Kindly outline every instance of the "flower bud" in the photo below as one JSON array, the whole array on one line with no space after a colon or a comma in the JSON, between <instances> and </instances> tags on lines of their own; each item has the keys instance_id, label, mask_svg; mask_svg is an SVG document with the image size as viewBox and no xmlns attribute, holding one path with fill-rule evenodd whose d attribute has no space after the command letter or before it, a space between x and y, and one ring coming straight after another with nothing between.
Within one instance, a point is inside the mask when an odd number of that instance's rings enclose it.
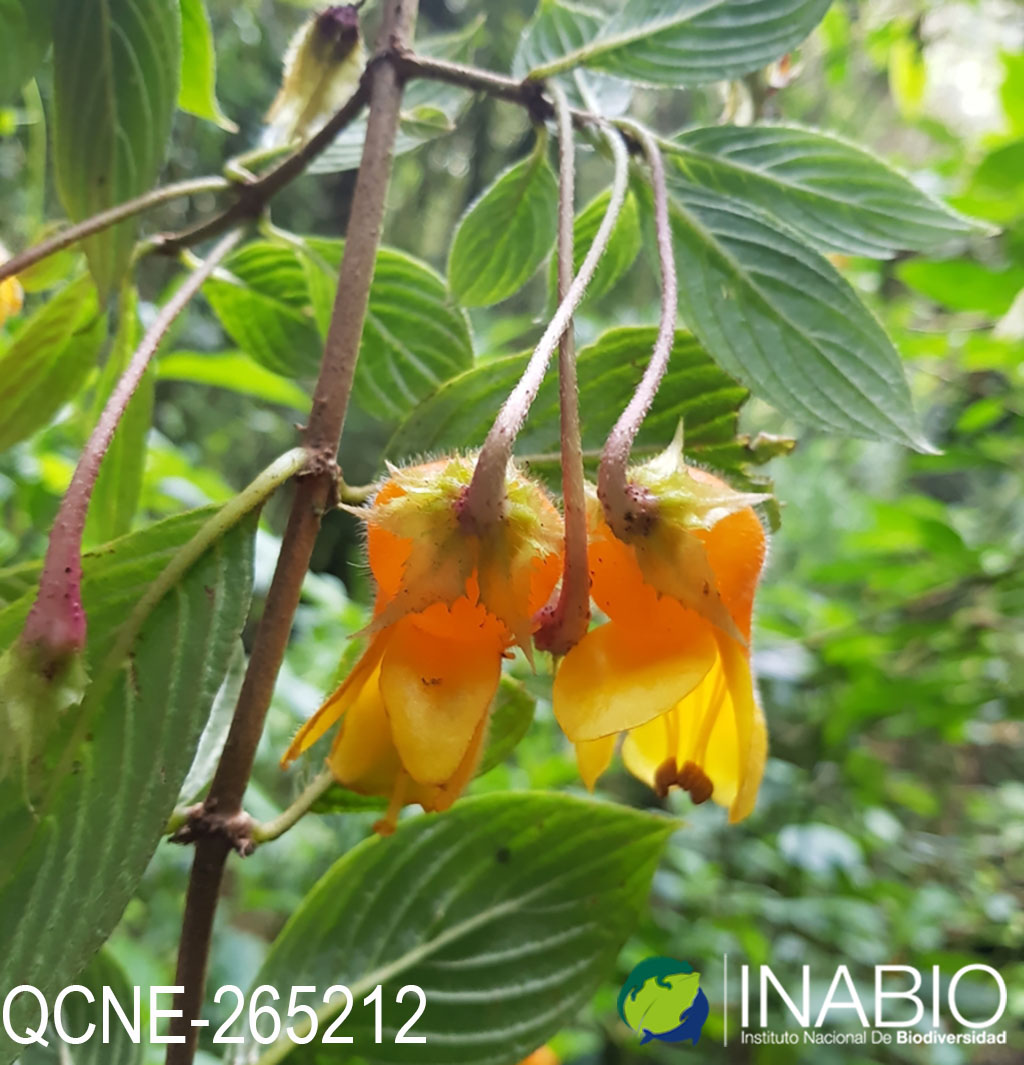
<instances>
[{"instance_id":1,"label":"flower bud","mask_svg":"<svg viewBox=\"0 0 1024 1065\"><path fill-rule=\"evenodd\" d=\"M265 139L268 146L286 145L296 140L306 140L325 124L334 112L341 108L354 92L367 62L360 31L357 5L336 5L310 17L294 35L285 53L281 88L266 116L268 127Z\"/></svg>"}]
</instances>

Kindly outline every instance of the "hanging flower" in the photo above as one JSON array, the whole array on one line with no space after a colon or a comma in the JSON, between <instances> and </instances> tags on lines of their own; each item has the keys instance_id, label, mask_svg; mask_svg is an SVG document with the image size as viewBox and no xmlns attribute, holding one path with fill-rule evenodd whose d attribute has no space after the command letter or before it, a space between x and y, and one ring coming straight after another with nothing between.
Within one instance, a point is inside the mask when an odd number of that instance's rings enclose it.
<instances>
[{"instance_id":1,"label":"hanging flower","mask_svg":"<svg viewBox=\"0 0 1024 1065\"><path fill-rule=\"evenodd\" d=\"M556 717L576 748L581 773L589 788L610 763L618 733L626 732L622 755L627 768L663 796L673 785L685 789L698 804L711 798L729 809L732 822L748 816L756 799L767 749L766 729L751 674L749 644L754 591L765 559L766 537L752 506L768 497L735 492L715 476L683 464L681 435L663 455L630 472L631 482L651 506L654 518L627 543L613 535L595 498L591 498L589 551L593 599L610 620L589 632L564 658L555 679L553 701Z\"/></svg>"},{"instance_id":2,"label":"hanging flower","mask_svg":"<svg viewBox=\"0 0 1024 1065\"><path fill-rule=\"evenodd\" d=\"M356 512L367 522L369 566L378 584L374 618L367 631L371 641L349 676L299 732L281 762L286 766L340 721L327 762L338 782L356 792L390 797L389 812L376 828L384 834L392 830L402 805L417 802L430 811L448 808L475 772L504 657L515 642L528 652L533 616L549 597L560 569L561 518L541 488L512 470L508 475L504 518L481 536L466 532L459 518L460 504L474 469L471 459L454 458L401 470L393 468L371 507Z\"/></svg>"}]
</instances>

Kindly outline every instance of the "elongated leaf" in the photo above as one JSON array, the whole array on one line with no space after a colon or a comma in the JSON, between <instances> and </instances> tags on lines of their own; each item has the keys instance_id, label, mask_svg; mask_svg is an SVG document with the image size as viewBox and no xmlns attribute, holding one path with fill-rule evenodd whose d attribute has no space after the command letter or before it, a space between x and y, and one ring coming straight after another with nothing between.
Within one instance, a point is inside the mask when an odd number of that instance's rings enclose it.
<instances>
[{"instance_id":1,"label":"elongated leaf","mask_svg":"<svg viewBox=\"0 0 1024 1065\"><path fill-rule=\"evenodd\" d=\"M467 306L487 306L504 300L519 290L536 271L553 246L556 231L558 191L557 182L539 145L531 156L508 169L472 204L460 222L453 239L448 268L450 283L457 298Z\"/></svg>"},{"instance_id":2,"label":"elongated leaf","mask_svg":"<svg viewBox=\"0 0 1024 1065\"><path fill-rule=\"evenodd\" d=\"M314 321L305 273L294 249L258 240L245 246L227 259L223 269L204 284L203 291L225 330L243 351L266 369L289 378L307 377L315 374L322 352L321 338Z\"/></svg>"},{"instance_id":3,"label":"elongated leaf","mask_svg":"<svg viewBox=\"0 0 1024 1065\"><path fill-rule=\"evenodd\" d=\"M181 0L182 58L178 105L183 110L212 122L228 132L238 132L238 126L224 115L216 96L216 59L213 36L204 0Z\"/></svg>"},{"instance_id":4,"label":"elongated leaf","mask_svg":"<svg viewBox=\"0 0 1024 1065\"><path fill-rule=\"evenodd\" d=\"M806 425L862 437L888 439L925 451L931 450L916 425L910 394L900 358L880 324L830 263L787 228L753 207L703 189L677 189L670 209L678 265L680 312L720 367L777 408Z\"/></svg>"},{"instance_id":5,"label":"elongated leaf","mask_svg":"<svg viewBox=\"0 0 1024 1065\"><path fill-rule=\"evenodd\" d=\"M584 66L642 83L675 86L697 85L733 78L765 66L798 45L823 17L832 0L627 0L611 18L595 19L581 15L578 35L593 34L586 43L570 47L565 53L533 69L540 76Z\"/></svg>"},{"instance_id":6,"label":"elongated leaf","mask_svg":"<svg viewBox=\"0 0 1024 1065\"><path fill-rule=\"evenodd\" d=\"M639 253L642 243L637 207L632 194L628 194L612 232L609 243L586 293L585 299L592 302L606 294L630 268ZM574 222L574 273L578 271L595 237L606 212L610 197L610 189L596 197L580 211ZM557 288L557 256L553 255L551 261L549 285L553 301Z\"/></svg>"},{"instance_id":7,"label":"elongated leaf","mask_svg":"<svg viewBox=\"0 0 1024 1065\"><path fill-rule=\"evenodd\" d=\"M836 138L810 130L783 126L721 126L696 129L679 135L668 177L675 188L702 186L754 204L783 220L820 250L885 258L900 250L927 250L984 228L927 195L872 154Z\"/></svg>"},{"instance_id":8,"label":"elongated leaf","mask_svg":"<svg viewBox=\"0 0 1024 1065\"><path fill-rule=\"evenodd\" d=\"M377 256L355 380L354 396L361 409L392 424L406 415L415 405L473 362L472 342L465 313L456 307L443 277L426 264L398 250L381 247ZM335 294L343 242L309 238L310 255L305 258L310 295L321 329L325 335Z\"/></svg>"},{"instance_id":9,"label":"elongated leaf","mask_svg":"<svg viewBox=\"0 0 1024 1065\"><path fill-rule=\"evenodd\" d=\"M66 210L75 221L145 192L155 180L162 164L178 93L181 46L180 8L176 0L56 0L54 15L54 85L55 107L54 157L58 189ZM87 239L84 245L92 272L103 297L117 281L127 263L136 228L130 220Z\"/></svg>"},{"instance_id":10,"label":"elongated leaf","mask_svg":"<svg viewBox=\"0 0 1024 1065\"><path fill-rule=\"evenodd\" d=\"M155 385L155 375L151 365L145 374L126 408L102 463L90 503L86 533L89 543L103 543L128 533L138 506L145 466L146 441L152 422ZM138 295L134 287L126 287L121 303L118 327L111 353L105 366L98 391L96 410L97 416L128 364L141 336L141 329L137 312Z\"/></svg>"},{"instance_id":11,"label":"elongated leaf","mask_svg":"<svg viewBox=\"0 0 1024 1065\"><path fill-rule=\"evenodd\" d=\"M684 423L687 453L723 471L738 471L744 463L760 461L760 450L736 435L738 412L749 393L715 365L693 337L680 330L673 347L668 372L637 438L636 454L662 449L671 439L680 418ZM482 443L500 404L521 375L527 356L513 356L481 364L453 380L414 411L388 444L388 456L395 460L425 451L476 447ZM580 350L578 358L583 447L591 458L596 458L611 428L639 381L648 362L657 331L654 327L626 327L605 332L594 344ZM548 374L539 391L526 424L517 441L517 452L528 460L557 466L559 459L558 382L555 374Z\"/></svg>"},{"instance_id":12,"label":"elongated leaf","mask_svg":"<svg viewBox=\"0 0 1024 1065\"><path fill-rule=\"evenodd\" d=\"M557 794L496 794L463 800L447 813L404 822L390 839L371 839L347 854L317 883L276 941L254 984L344 986L350 987L355 1006L335 1034L352 1037L351 1053L373 1065L504 1065L520 1060L567 1023L592 996L644 905L660 851L673 828L672 822L633 810ZM339 1060L337 1047L323 1046L318 1039L304 1048L284 1043L279 1060L323 1063ZM406 1034L426 1041L395 1044L395 1036L416 1010L417 997L409 993L396 1005L396 992L410 983L423 989L427 1007ZM362 999L382 983L382 1043L374 1043L374 1011ZM337 994L327 1006L311 996L305 1001L320 1010L321 1033L342 1008L344 999ZM245 1060L250 1048L237 1047L234 1061Z\"/></svg>"},{"instance_id":13,"label":"elongated leaf","mask_svg":"<svg viewBox=\"0 0 1024 1065\"><path fill-rule=\"evenodd\" d=\"M143 1055L142 1031L137 1042L113 1016L109 1024L109 1041L104 1039L104 988L109 988L128 1016L132 1020L133 988L122 968L108 952L103 951L96 956L76 981L94 994L95 1002L91 1006L81 994L72 994L66 1000L61 1014L65 1033L78 1037L87 1034L90 1025L96 1025L92 1037L78 1045L68 1044L60 1038L52 1023L44 1034L50 1045L46 1048L36 1045L26 1047L21 1054L18 1065L140 1065Z\"/></svg>"},{"instance_id":14,"label":"elongated leaf","mask_svg":"<svg viewBox=\"0 0 1024 1065\"><path fill-rule=\"evenodd\" d=\"M540 0L536 11L523 33L512 63L512 74L518 78L523 79L533 70L574 52L583 47L598 35L607 15L581 5L560 0ZM560 80L572 104L589 110L595 104L602 114L613 116L626 112L635 87L623 79L599 73L576 70L572 76Z\"/></svg>"},{"instance_id":15,"label":"elongated leaf","mask_svg":"<svg viewBox=\"0 0 1024 1065\"><path fill-rule=\"evenodd\" d=\"M82 278L60 291L32 316L0 358L0 450L4 450L48 423L59 410L79 389L94 362L105 335L105 317L99 313L94 286L89 278Z\"/></svg>"},{"instance_id":16,"label":"elongated leaf","mask_svg":"<svg viewBox=\"0 0 1024 1065\"><path fill-rule=\"evenodd\" d=\"M180 351L161 357L157 365L157 376L159 380L188 382L227 389L273 403L304 411L309 408L309 396L291 381L266 369L241 352L192 352Z\"/></svg>"},{"instance_id":17,"label":"elongated leaf","mask_svg":"<svg viewBox=\"0 0 1024 1065\"><path fill-rule=\"evenodd\" d=\"M209 510L172 519L122 539L85 558L84 603L89 620L88 669L94 679L78 712L88 721L87 737L75 750L69 772L59 778L44 817L25 808L12 782L2 785L0 803L0 987L31 983L48 994L72 981L114 927L142 875L162 833L239 636L247 612L251 583L255 517L233 528L194 564L145 619L126 660L107 683L97 688L100 664L141 594L209 514ZM0 612L0 645L9 644L19 632L34 595L33 591ZM0 1047L3 1065L15 1055Z\"/></svg>"},{"instance_id":18,"label":"elongated leaf","mask_svg":"<svg viewBox=\"0 0 1024 1065\"><path fill-rule=\"evenodd\" d=\"M54 0L0 0L0 101L0 105L11 102L24 85L35 73L50 43L52 16Z\"/></svg>"},{"instance_id":19,"label":"elongated leaf","mask_svg":"<svg viewBox=\"0 0 1024 1065\"><path fill-rule=\"evenodd\" d=\"M402 118L394 149L396 155L405 154L451 131L472 100L472 93L455 86L425 79L416 79L408 84L403 95ZM353 169L359 167L366 130L366 118L362 115L342 131L331 146L316 159L309 168L311 173L329 173ZM485 18L481 15L464 28L453 34L419 39L416 43L417 52L435 58L464 63L472 57L473 45Z\"/></svg>"}]
</instances>

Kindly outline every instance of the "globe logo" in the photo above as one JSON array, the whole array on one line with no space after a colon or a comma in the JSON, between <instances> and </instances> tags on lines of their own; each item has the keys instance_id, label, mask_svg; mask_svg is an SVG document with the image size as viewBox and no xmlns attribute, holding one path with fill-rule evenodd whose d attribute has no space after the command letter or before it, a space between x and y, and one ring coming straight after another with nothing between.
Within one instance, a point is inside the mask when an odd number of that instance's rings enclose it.
<instances>
[{"instance_id":1,"label":"globe logo","mask_svg":"<svg viewBox=\"0 0 1024 1065\"><path fill-rule=\"evenodd\" d=\"M667 957L653 957L643 961L632 970L619 993L617 1004L619 1014L623 1021L641 1037L641 1043L657 1040L668 1043L690 1042L694 1047L698 1043L710 1009L708 1000L700 986L700 975L688 963Z\"/></svg>"}]
</instances>

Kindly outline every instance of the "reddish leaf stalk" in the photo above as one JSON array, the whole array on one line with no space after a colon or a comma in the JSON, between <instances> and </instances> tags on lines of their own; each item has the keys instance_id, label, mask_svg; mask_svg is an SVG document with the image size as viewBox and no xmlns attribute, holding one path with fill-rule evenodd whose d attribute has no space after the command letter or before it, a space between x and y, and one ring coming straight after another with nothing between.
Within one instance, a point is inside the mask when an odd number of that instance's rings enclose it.
<instances>
[{"instance_id":1,"label":"reddish leaf stalk","mask_svg":"<svg viewBox=\"0 0 1024 1065\"><path fill-rule=\"evenodd\" d=\"M542 613L541 625L535 636L536 647L559 655L567 653L587 632L590 616L590 583L587 546L587 519L574 330L571 319L559 342L559 372L562 474L565 531L562 581L557 602ZM564 92L554 83L550 88L555 107L560 153L559 160L558 299L564 300L572 283L573 265L575 166L572 118Z\"/></svg>"},{"instance_id":2,"label":"reddish leaf stalk","mask_svg":"<svg viewBox=\"0 0 1024 1065\"><path fill-rule=\"evenodd\" d=\"M598 492L609 526L620 539L626 540L646 530L654 516L653 501L628 481L628 466L631 449L638 431L651 406L666 371L675 339L678 298L678 286L669 217L668 198L663 160L656 142L649 132L630 123L629 130L640 142L648 162L653 192L655 221L661 278L661 313L658 333L651 357L636 391L610 433L603 450L598 477Z\"/></svg>"},{"instance_id":3,"label":"reddish leaf stalk","mask_svg":"<svg viewBox=\"0 0 1024 1065\"><path fill-rule=\"evenodd\" d=\"M579 305L605 251L625 199L628 182L628 155L622 138L616 133L610 133L607 139L613 154L615 170L609 204L593 242L578 272L539 341L520 380L504 403L481 449L470 485L463 500L460 517L468 530L477 532L502 519L504 512L506 474L514 443L545 376L552 353L571 322L573 314Z\"/></svg>"},{"instance_id":4,"label":"reddish leaf stalk","mask_svg":"<svg viewBox=\"0 0 1024 1065\"><path fill-rule=\"evenodd\" d=\"M82 539L91 497L102 461L127 406L160 343L173 323L217 266L239 241L243 231L235 230L223 238L204 261L185 281L161 310L144 337L106 403L81 455L68 488L61 502L49 540L36 599L29 613L21 637L23 643L38 650L43 670L51 670L84 647L87 622L81 600L81 559Z\"/></svg>"}]
</instances>

